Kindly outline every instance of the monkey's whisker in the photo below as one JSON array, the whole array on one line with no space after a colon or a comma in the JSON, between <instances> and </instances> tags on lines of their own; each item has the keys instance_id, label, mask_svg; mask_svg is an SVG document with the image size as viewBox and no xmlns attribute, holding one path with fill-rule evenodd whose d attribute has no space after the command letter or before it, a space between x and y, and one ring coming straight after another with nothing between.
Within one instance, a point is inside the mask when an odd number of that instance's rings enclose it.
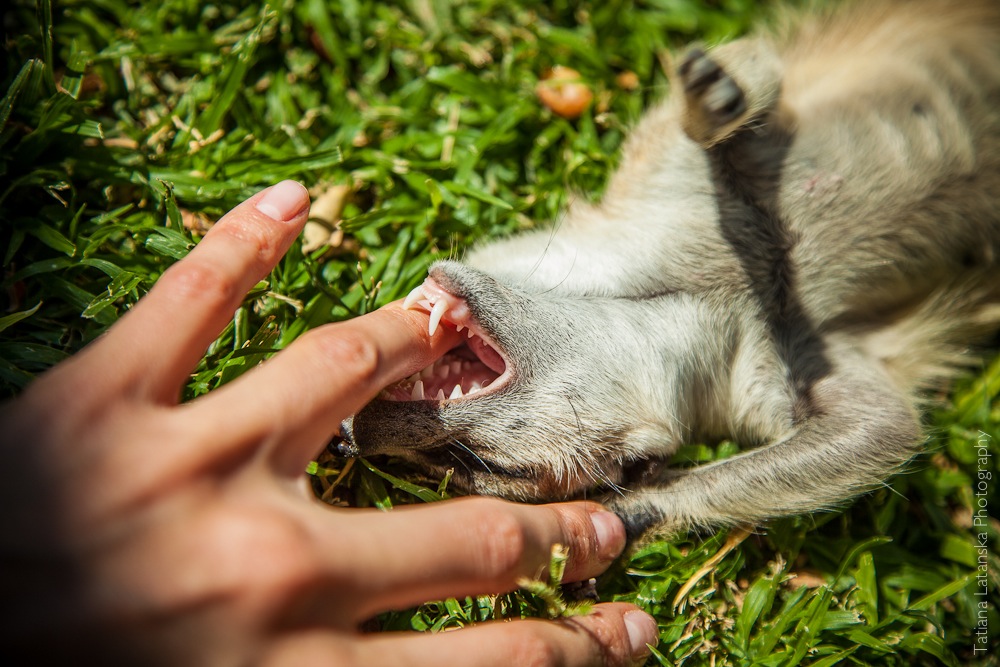
<instances>
[{"instance_id":1,"label":"monkey's whisker","mask_svg":"<svg viewBox=\"0 0 1000 667\"><path fill-rule=\"evenodd\" d=\"M492 471L486 462L467 446L455 438L450 441L459 447L470 455L483 466L487 473L492 474Z\"/></svg>"}]
</instances>

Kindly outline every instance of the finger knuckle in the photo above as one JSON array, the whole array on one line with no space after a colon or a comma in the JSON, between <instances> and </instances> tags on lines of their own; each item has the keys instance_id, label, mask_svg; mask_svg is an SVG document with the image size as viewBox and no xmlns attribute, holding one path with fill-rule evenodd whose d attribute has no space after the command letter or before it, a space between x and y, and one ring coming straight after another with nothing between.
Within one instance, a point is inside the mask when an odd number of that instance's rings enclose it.
<instances>
[{"instance_id":1,"label":"finger knuckle","mask_svg":"<svg viewBox=\"0 0 1000 667\"><path fill-rule=\"evenodd\" d=\"M555 644L536 630L525 632L508 643L511 647L511 653L509 664L524 667L561 667L566 664L564 652Z\"/></svg>"},{"instance_id":2,"label":"finger knuckle","mask_svg":"<svg viewBox=\"0 0 1000 667\"><path fill-rule=\"evenodd\" d=\"M603 613L599 609L587 616L573 619L568 622L582 628L583 632L588 636L595 646L594 652L595 656L600 656L600 660L594 662L609 667L622 667L633 664L627 629L622 615L617 613Z\"/></svg>"},{"instance_id":3,"label":"finger knuckle","mask_svg":"<svg viewBox=\"0 0 1000 667\"><path fill-rule=\"evenodd\" d=\"M334 327L326 329L311 331L305 338L313 349L312 351L319 362L328 364L331 371L354 378L361 384L374 382L378 377L382 362L380 350L377 342L360 332L345 328Z\"/></svg>"},{"instance_id":4,"label":"finger knuckle","mask_svg":"<svg viewBox=\"0 0 1000 667\"><path fill-rule=\"evenodd\" d=\"M560 532L571 552L581 556L591 553L596 553L597 547L597 534L590 516L587 511L580 507L574 507L570 509L566 508L562 511L557 512L557 520Z\"/></svg>"},{"instance_id":5,"label":"finger knuckle","mask_svg":"<svg viewBox=\"0 0 1000 667\"><path fill-rule=\"evenodd\" d=\"M211 264L191 257L176 264L160 278L158 285L170 294L172 298L181 302L195 300L208 303L227 304L238 298L237 291L238 287L236 277L229 275L221 269Z\"/></svg>"},{"instance_id":6,"label":"finger knuckle","mask_svg":"<svg viewBox=\"0 0 1000 667\"><path fill-rule=\"evenodd\" d=\"M312 586L322 578L322 566L307 530L282 512L267 508L256 508L252 510L232 509L215 513L213 531L215 552L227 570L242 582L252 582L257 595L266 598L281 599Z\"/></svg>"},{"instance_id":7,"label":"finger knuckle","mask_svg":"<svg viewBox=\"0 0 1000 667\"><path fill-rule=\"evenodd\" d=\"M219 223L213 230L216 239L224 236L228 244L243 246L247 255L255 255L260 262L264 262L274 253L275 247L273 231L253 217L239 217L233 216Z\"/></svg>"},{"instance_id":8,"label":"finger knuckle","mask_svg":"<svg viewBox=\"0 0 1000 667\"><path fill-rule=\"evenodd\" d=\"M477 515L474 519L474 523L482 538L476 542L480 546L479 560L484 576L497 580L508 581L522 574L529 541L527 529L503 502L483 498L478 504Z\"/></svg>"}]
</instances>

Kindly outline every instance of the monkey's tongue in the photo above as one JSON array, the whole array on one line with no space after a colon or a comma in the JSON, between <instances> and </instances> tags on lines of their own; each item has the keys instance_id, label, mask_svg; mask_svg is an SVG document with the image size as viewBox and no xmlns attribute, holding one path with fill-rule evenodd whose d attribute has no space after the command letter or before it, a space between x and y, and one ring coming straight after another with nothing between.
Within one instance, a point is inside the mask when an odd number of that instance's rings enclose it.
<instances>
[{"instance_id":1,"label":"monkey's tongue","mask_svg":"<svg viewBox=\"0 0 1000 667\"><path fill-rule=\"evenodd\" d=\"M455 400L476 394L489 388L496 381L498 374L473 358L468 349L463 346L446 354L430 366L417 373L386 388L381 395L382 399L394 401L438 401Z\"/></svg>"},{"instance_id":2,"label":"monkey's tongue","mask_svg":"<svg viewBox=\"0 0 1000 667\"><path fill-rule=\"evenodd\" d=\"M481 362L487 367L499 375L503 374L506 368L506 363L497 351L479 336L475 336L467 341L467 345Z\"/></svg>"}]
</instances>

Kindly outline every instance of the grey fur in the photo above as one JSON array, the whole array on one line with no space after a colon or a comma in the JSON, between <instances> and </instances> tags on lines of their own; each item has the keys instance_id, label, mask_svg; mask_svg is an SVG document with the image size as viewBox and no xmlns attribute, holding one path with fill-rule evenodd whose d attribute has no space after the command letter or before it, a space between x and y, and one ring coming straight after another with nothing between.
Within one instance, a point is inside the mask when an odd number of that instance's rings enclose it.
<instances>
[{"instance_id":1,"label":"grey fur","mask_svg":"<svg viewBox=\"0 0 1000 667\"><path fill-rule=\"evenodd\" d=\"M649 112L627 141L622 162L600 205L574 204L553 229L525 234L479 247L462 262L437 262L429 273L442 287L466 300L475 319L509 356L515 377L502 391L466 401L374 402L345 426L351 450L402 456L437 473L454 466L458 485L470 491L532 501L572 497L596 487L611 489L604 501L627 520L632 535L654 525L664 529L763 521L771 517L830 508L879 483L911 457L922 440L918 409L920 391L952 374L967 347L996 331L1000 313L1000 10L992 0L863 3L834 15L799 19L781 35L753 36L705 53L696 48L679 61L671 98ZM664 465L684 441L733 438L750 449L728 460L687 470Z\"/></svg>"}]
</instances>

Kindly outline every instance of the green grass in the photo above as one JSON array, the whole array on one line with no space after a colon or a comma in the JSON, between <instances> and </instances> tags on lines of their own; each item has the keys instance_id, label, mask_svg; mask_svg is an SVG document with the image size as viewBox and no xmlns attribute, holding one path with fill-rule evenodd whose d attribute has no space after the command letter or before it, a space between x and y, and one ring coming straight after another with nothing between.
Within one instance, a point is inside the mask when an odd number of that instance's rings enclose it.
<instances>
[{"instance_id":1,"label":"green grass","mask_svg":"<svg viewBox=\"0 0 1000 667\"><path fill-rule=\"evenodd\" d=\"M433 258L453 254L477 240L551 221L573 192L598 196L626 130L665 89L664 53L694 39L713 42L742 33L762 9L749 0L571 3L423 0L391 4L307 0L279 5L221 5L172 0L143 4L106 0L34 5L16 1L7 10L0 121L0 246L5 311L0 319L0 393L14 395L37 373L69 356L110 325L198 240L196 219L215 219L246 196L282 178L296 178L320 193L337 184L350 186L340 245L304 252L298 244L248 298L194 372L186 393L192 398L236 377L313 326L354 316L407 293ZM681 585L720 547L726 535L652 542L628 556L598 583L602 598L636 601L660 619L659 661L692 665L971 664L979 602L988 600L989 656L996 660L1000 618L992 602L1000 589L996 520L971 527L976 475L989 472L987 505L995 512L1000 432L1000 362L995 357L929 416L929 451L884 489L865 497L845 511L778 521L733 550L675 612L672 601ZM334 503L383 506L447 496L447 485L416 486L393 462L358 462L342 476L341 460L325 457L314 468L316 486ZM440 629L486 619L548 614L554 607L551 590L443 602L381 617L385 629ZM559 63L576 68L595 93L595 105L576 121L561 120L538 103L532 90L545 69ZM690 446L679 459L699 463L731 453L731 448ZM980 531L991 546L987 579L975 579ZM972 445L985 440L993 457L979 466ZM625 70L637 74L638 88L621 87L615 78Z\"/></svg>"}]
</instances>

